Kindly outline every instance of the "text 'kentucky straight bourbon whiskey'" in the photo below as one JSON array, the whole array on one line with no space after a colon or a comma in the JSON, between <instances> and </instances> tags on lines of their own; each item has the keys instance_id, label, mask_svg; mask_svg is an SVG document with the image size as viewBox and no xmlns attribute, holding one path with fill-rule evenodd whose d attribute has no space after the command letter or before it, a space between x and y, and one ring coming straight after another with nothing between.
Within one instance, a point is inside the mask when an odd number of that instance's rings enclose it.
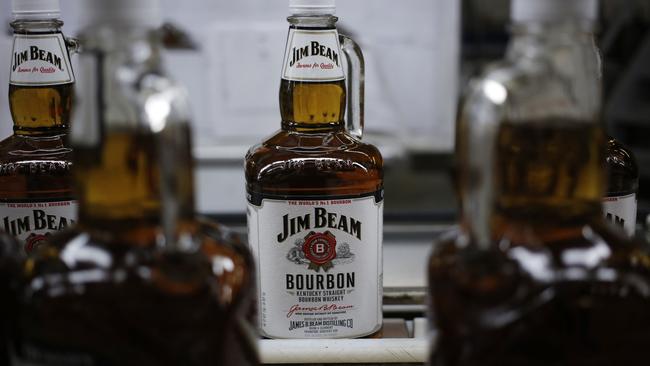
<instances>
[{"instance_id":1,"label":"text 'kentucky straight bourbon whiskey'","mask_svg":"<svg viewBox=\"0 0 650 366\"><path fill-rule=\"evenodd\" d=\"M366 336L378 332L382 323L382 246L383 176L381 155L375 147L360 141L363 115L362 57L354 42L337 33L334 1L296 1L289 5L293 15L288 18L290 25L280 88L281 130L259 145L252 147L246 157L249 241L258 265L260 328L264 336L276 338L333 338ZM347 89L343 62L345 57L349 65L348 80L354 87ZM345 118L346 101L350 101L347 122Z\"/></svg>"},{"instance_id":2,"label":"text 'kentucky straight bourbon whiskey'","mask_svg":"<svg viewBox=\"0 0 650 366\"><path fill-rule=\"evenodd\" d=\"M429 264L429 276L432 322L437 333L430 364L434 366L571 365L596 366L644 364L650 339L650 254L647 247L629 241L617 230L607 224L602 214L602 199L606 186L604 159L607 139L600 124L601 104L598 55L593 36L598 4L596 0L513 0L512 5L513 33L505 60L494 65L473 83L461 113L458 143L464 221L460 234L438 241Z\"/></svg>"},{"instance_id":3,"label":"text 'kentucky straight bourbon whiskey'","mask_svg":"<svg viewBox=\"0 0 650 366\"><path fill-rule=\"evenodd\" d=\"M256 365L258 361L256 347L254 264L247 247L220 225L197 219L194 208L193 173L188 99L184 90L165 75L162 60L161 12L159 0L86 0L80 3L86 26L81 35L82 52L79 56L79 103L70 135L74 147L75 183L79 199L79 220L73 228L51 236L49 245L35 250L22 270L11 345L11 353L15 364L47 366L74 365L97 366Z\"/></svg>"},{"instance_id":4,"label":"text 'kentucky straight bourbon whiskey'","mask_svg":"<svg viewBox=\"0 0 650 366\"><path fill-rule=\"evenodd\" d=\"M59 0L27 1L13 0L13 21L14 37L10 70L9 98L11 114L14 122L14 134L0 143L0 228L23 241L25 250L29 252L36 246L46 241L51 232L64 229L76 220L76 202L72 196L71 165L71 151L67 139L75 79L72 69L66 40L60 31L63 22L59 20Z\"/></svg>"}]
</instances>

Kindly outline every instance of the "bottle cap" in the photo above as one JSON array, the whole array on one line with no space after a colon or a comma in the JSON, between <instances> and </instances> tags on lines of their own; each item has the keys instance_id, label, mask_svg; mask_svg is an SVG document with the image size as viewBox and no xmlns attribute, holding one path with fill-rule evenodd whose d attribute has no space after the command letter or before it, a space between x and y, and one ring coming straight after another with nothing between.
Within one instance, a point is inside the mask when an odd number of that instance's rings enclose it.
<instances>
[{"instance_id":1,"label":"bottle cap","mask_svg":"<svg viewBox=\"0 0 650 366\"><path fill-rule=\"evenodd\" d=\"M92 26L98 24L108 24L116 26L137 26L149 28L158 28L162 23L160 0L84 0L79 3L82 4L82 15L86 22L86 26Z\"/></svg>"},{"instance_id":2,"label":"bottle cap","mask_svg":"<svg viewBox=\"0 0 650 366\"><path fill-rule=\"evenodd\" d=\"M15 18L50 18L52 19L60 17L60 0L12 0L12 11Z\"/></svg>"},{"instance_id":3,"label":"bottle cap","mask_svg":"<svg viewBox=\"0 0 650 366\"><path fill-rule=\"evenodd\" d=\"M511 17L514 22L528 22L532 21L549 22L567 20L580 20L593 21L597 20L598 14L598 0L512 0L511 7Z\"/></svg>"},{"instance_id":4,"label":"bottle cap","mask_svg":"<svg viewBox=\"0 0 650 366\"><path fill-rule=\"evenodd\" d=\"M336 0L289 0L289 9L291 14L296 15L335 14L336 8Z\"/></svg>"}]
</instances>

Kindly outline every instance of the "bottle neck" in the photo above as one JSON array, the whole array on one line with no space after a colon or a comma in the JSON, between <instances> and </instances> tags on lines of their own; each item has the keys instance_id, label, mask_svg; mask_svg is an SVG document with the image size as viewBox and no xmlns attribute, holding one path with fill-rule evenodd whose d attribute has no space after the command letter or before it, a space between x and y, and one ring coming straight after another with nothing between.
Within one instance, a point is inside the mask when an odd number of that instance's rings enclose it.
<instances>
[{"instance_id":1,"label":"bottle neck","mask_svg":"<svg viewBox=\"0 0 650 366\"><path fill-rule=\"evenodd\" d=\"M546 92L557 94L560 90L574 108L573 118L584 119L588 118L596 122L600 114L602 89L601 84L602 73L600 56L593 33L593 25L589 22L576 22L564 21L555 23L543 22L530 22L514 24L512 28L513 37L508 48L506 59L516 67L529 74L547 75L545 79L551 83L564 84Z\"/></svg>"},{"instance_id":2,"label":"bottle neck","mask_svg":"<svg viewBox=\"0 0 650 366\"><path fill-rule=\"evenodd\" d=\"M117 29L105 27L84 35L84 55L80 61L85 82L79 92L91 98L81 100L78 120L73 124L71 136L75 150L75 169L79 203L79 221L84 227L121 234L142 231L168 236L194 219L193 171L188 110L184 93L164 75L160 56L161 42L158 32L146 29ZM134 235L129 241L150 241L151 235ZM99 102L92 104L93 98L98 98Z\"/></svg>"},{"instance_id":3,"label":"bottle neck","mask_svg":"<svg viewBox=\"0 0 650 366\"><path fill-rule=\"evenodd\" d=\"M150 85L159 81L166 86L170 82L164 76L161 54L162 44L161 36L157 31L146 28L113 27L104 25L82 33L80 41L83 45L79 63L82 67L83 79L91 82L78 86L79 93L99 93L96 97L101 100L101 104L86 103L90 98L81 99L80 107L82 111L76 115L88 114L96 117L94 123L81 122L78 129L73 129L73 140L86 146L85 135L98 136L114 132L123 133L132 133L151 130L151 126L142 121L145 98L143 94L162 85Z\"/></svg>"},{"instance_id":4,"label":"bottle neck","mask_svg":"<svg viewBox=\"0 0 650 366\"><path fill-rule=\"evenodd\" d=\"M317 29L335 29L338 19L339 18L331 14L295 14L286 18L292 28Z\"/></svg>"},{"instance_id":5,"label":"bottle neck","mask_svg":"<svg viewBox=\"0 0 650 366\"><path fill-rule=\"evenodd\" d=\"M9 89L10 107L14 124L14 130L17 135L32 136L38 136L67 133L73 101L73 86L75 81L66 40L61 33L62 21L58 19L18 18L11 23L14 33L14 42L10 72L10 82Z\"/></svg>"},{"instance_id":6,"label":"bottle neck","mask_svg":"<svg viewBox=\"0 0 650 366\"><path fill-rule=\"evenodd\" d=\"M103 25L95 29L86 30L81 36L81 41L83 45L85 54L91 54L101 61L103 71L107 73L105 77L106 86L114 88L123 83L134 84L137 78L145 74L154 73L161 73L162 67L161 53L162 47L162 36L157 30L144 27L116 27Z\"/></svg>"},{"instance_id":7,"label":"bottle neck","mask_svg":"<svg viewBox=\"0 0 650 366\"><path fill-rule=\"evenodd\" d=\"M570 47L582 48L582 52L591 52L595 49L594 32L594 25L590 22L582 21L565 21L551 22L529 21L514 23L511 27L512 38L509 45L506 57L511 60L531 59L543 57L547 57L554 52Z\"/></svg>"},{"instance_id":8,"label":"bottle neck","mask_svg":"<svg viewBox=\"0 0 650 366\"><path fill-rule=\"evenodd\" d=\"M325 132L343 129L346 104L346 88L342 62L343 56L336 27L337 16L329 15L296 15L288 18L290 25L282 74L282 80L280 88L280 107L282 119L282 128L289 131L310 132Z\"/></svg>"},{"instance_id":9,"label":"bottle neck","mask_svg":"<svg viewBox=\"0 0 650 366\"><path fill-rule=\"evenodd\" d=\"M59 19L54 18L48 19L19 18L18 18L16 18L10 24L15 34L35 34L60 33L62 27L64 23Z\"/></svg>"}]
</instances>

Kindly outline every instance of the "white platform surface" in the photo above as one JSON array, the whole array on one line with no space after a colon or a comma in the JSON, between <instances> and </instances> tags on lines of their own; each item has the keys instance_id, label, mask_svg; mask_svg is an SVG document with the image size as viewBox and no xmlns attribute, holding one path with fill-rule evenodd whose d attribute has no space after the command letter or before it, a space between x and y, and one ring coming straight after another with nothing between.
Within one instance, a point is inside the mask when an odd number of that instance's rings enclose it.
<instances>
[{"instance_id":1,"label":"white platform surface","mask_svg":"<svg viewBox=\"0 0 650 366\"><path fill-rule=\"evenodd\" d=\"M311 340L307 339L291 340L260 340L260 351L262 363L267 364L281 363L285 364L358 363L362 364L371 363L389 364L394 363L408 363L421 364L427 361L429 354L431 340L426 329L427 325L426 319L418 318L414 320L414 333L417 338L367 339L339 339Z\"/></svg>"}]
</instances>

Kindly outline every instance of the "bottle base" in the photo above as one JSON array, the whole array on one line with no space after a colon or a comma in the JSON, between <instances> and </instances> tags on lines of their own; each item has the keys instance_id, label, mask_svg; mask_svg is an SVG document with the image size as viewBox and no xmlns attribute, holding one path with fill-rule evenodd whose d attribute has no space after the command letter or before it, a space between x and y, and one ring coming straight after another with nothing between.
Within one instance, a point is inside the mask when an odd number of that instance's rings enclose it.
<instances>
[{"instance_id":1,"label":"bottle base","mask_svg":"<svg viewBox=\"0 0 650 366\"><path fill-rule=\"evenodd\" d=\"M267 333L260 329L259 332L262 339L325 339L355 339L359 338L378 339L383 337L383 321L370 331L361 333L357 335L351 335L328 337L303 337L301 338L295 337L275 336Z\"/></svg>"}]
</instances>

